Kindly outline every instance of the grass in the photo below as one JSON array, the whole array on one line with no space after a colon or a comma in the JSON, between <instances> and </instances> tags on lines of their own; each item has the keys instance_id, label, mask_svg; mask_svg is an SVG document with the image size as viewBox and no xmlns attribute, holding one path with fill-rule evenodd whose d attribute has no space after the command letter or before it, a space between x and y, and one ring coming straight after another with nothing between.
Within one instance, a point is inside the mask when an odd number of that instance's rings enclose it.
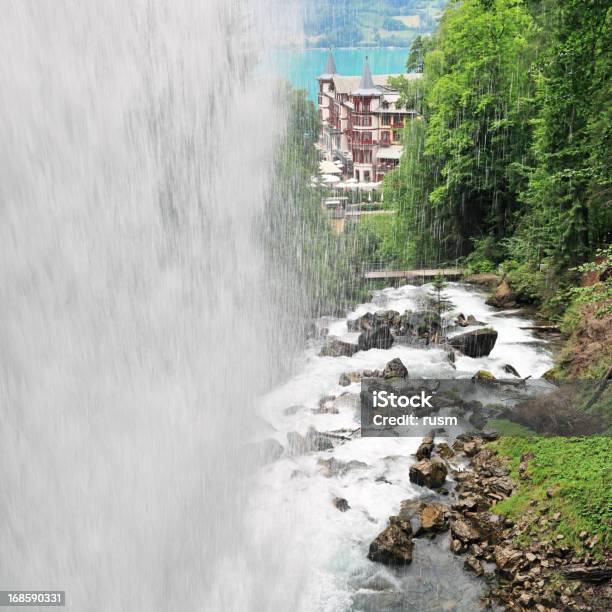
<instances>
[{"instance_id":1,"label":"grass","mask_svg":"<svg viewBox=\"0 0 612 612\"><path fill-rule=\"evenodd\" d=\"M577 535L584 530L591 536L597 534L599 541L593 552L600 555L602 546L610 546L612 521L612 484L611 475L612 439L606 436L582 438L536 437L503 437L490 446L500 454L510 458L511 475L517 486L514 495L494 506L493 511L518 521L534 510L539 511L548 506L548 518L557 512L561 512L561 519L550 532L550 538L563 533L562 544L570 544L579 550L584 546ZM518 470L521 454L532 451L535 456L528 463L529 480L520 480ZM551 488L557 490L551 499L547 498L546 491ZM536 535L538 526L533 522L532 535ZM533 499L537 502L534 509L530 505Z\"/></svg>"},{"instance_id":2,"label":"grass","mask_svg":"<svg viewBox=\"0 0 612 612\"><path fill-rule=\"evenodd\" d=\"M492 419L487 422L487 428L495 430L502 436L533 436L535 432L520 424L504 419Z\"/></svg>"}]
</instances>

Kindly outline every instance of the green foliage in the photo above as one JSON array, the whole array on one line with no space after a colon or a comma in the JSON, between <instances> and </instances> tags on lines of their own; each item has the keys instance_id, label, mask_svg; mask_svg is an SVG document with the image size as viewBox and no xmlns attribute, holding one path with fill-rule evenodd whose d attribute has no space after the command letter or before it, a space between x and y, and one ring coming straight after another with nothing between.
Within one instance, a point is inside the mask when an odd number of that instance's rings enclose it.
<instances>
[{"instance_id":1,"label":"green foliage","mask_svg":"<svg viewBox=\"0 0 612 612\"><path fill-rule=\"evenodd\" d=\"M269 248L271 261L270 276L274 275L280 266L279 278L275 279L274 286L279 287L278 299L282 301L293 293L283 289L290 285L299 287L300 297L297 306L300 316L304 318L341 311L344 305L353 299L359 290L359 277L353 267L356 260L353 242L346 238L337 239L331 232L328 220L321 210L321 191L310 185L311 177L317 173L319 160L314 144L319 130L318 116L313 104L308 100L306 91L295 91L286 83L278 94L284 99L288 115L287 130L278 148L267 217L268 227L267 235L271 237ZM287 306L288 312L296 309L294 304Z\"/></svg>"},{"instance_id":2,"label":"green foliage","mask_svg":"<svg viewBox=\"0 0 612 612\"><path fill-rule=\"evenodd\" d=\"M488 237L481 239L473 239L474 249L466 258L465 263L470 274L481 273L493 273L497 268L497 263L501 258L501 250L498 244L492 237Z\"/></svg>"},{"instance_id":3,"label":"green foliage","mask_svg":"<svg viewBox=\"0 0 612 612\"><path fill-rule=\"evenodd\" d=\"M505 259L521 294L529 301L549 299L558 288L551 281L552 275L591 256L599 245L610 241L612 230L612 209L609 205L612 116L609 103L612 71L610 52L612 10L604 0L555 2L551 0L465 0L448 4L437 32L431 37L415 39L407 62L409 69L424 71L422 80L394 79L393 84L401 90L401 104L418 112L423 120L411 123L406 130L406 150L399 168L385 184L385 199L399 210L398 221L404 228L415 263L434 263L467 255L467 266L474 271L489 271Z\"/></svg>"},{"instance_id":4,"label":"green foliage","mask_svg":"<svg viewBox=\"0 0 612 612\"><path fill-rule=\"evenodd\" d=\"M529 510L531 502L535 500L538 509L545 505L549 506L549 513L561 512L562 519L555 528L554 533L565 535L564 543L569 543L579 548L583 545L577 535L584 530L593 535L598 533L601 543L609 545L612 525L612 483L609 459L612 451L612 439L608 436L583 438L531 437L503 437L492 446L500 455L509 456L512 473L517 489L511 497L494 506L494 511L516 519L521 518ZM535 457L528 462L529 481L518 478L518 468L522 454L533 451ZM551 500L547 498L546 491L551 488L557 491Z\"/></svg>"}]
</instances>

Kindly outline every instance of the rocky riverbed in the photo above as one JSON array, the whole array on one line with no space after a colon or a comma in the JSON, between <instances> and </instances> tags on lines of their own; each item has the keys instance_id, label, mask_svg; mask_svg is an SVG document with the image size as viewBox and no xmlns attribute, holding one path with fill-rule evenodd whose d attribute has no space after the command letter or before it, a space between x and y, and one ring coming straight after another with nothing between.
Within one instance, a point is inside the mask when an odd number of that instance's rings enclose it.
<instances>
[{"instance_id":1,"label":"rocky riverbed","mask_svg":"<svg viewBox=\"0 0 612 612\"><path fill-rule=\"evenodd\" d=\"M361 305L343 319L327 319L318 323L328 331L323 338L313 339L293 377L263 399L260 410L263 425L257 435L267 464L261 467L256 484L258 491L246 510L250 526L261 533L262 543L273 538L286 565L286 588L297 588L296 609L319 611L356 610L477 610L485 604L491 587L483 575L494 573L495 554L472 532L473 522L464 512L489 512L466 487L469 462L481 452L479 440L463 440L467 449L452 449L457 432L436 432L432 442L419 438L364 438L360 436L360 381L363 376L426 378L471 378L481 370L500 378L509 378L508 365L522 377L539 377L553 365L546 342L523 329L526 320L517 311L498 311L484 303L486 295L466 285L452 284L444 291L453 307L434 323L405 315L406 311L423 313L429 288L409 286L376 292L372 303ZM461 339L453 349L453 338L485 329L495 331L495 343L473 353ZM499 475L491 495L511 493L506 475ZM352 347L345 352L325 350L331 341ZM388 319L388 326L370 325L378 317ZM393 552L393 541L402 541L404 548Z\"/></svg>"}]
</instances>

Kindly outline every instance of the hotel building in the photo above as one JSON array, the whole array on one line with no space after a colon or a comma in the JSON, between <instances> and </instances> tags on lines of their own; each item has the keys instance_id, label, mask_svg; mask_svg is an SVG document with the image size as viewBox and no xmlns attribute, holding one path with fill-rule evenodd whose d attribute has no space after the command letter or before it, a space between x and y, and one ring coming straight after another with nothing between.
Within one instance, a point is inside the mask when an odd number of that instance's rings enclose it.
<instances>
[{"instance_id":1,"label":"hotel building","mask_svg":"<svg viewBox=\"0 0 612 612\"><path fill-rule=\"evenodd\" d=\"M397 166L403 151L402 142L402 130L406 121L414 118L417 112L398 107L399 93L388 84L389 77L401 75L372 75L366 58L361 76L338 76L333 56L330 52L324 73L318 77L319 86L318 107L322 126L319 143L329 161L342 160L345 178L353 178L361 182L379 182L386 172ZM402 75L408 79L420 78L421 74L412 73Z\"/></svg>"}]
</instances>

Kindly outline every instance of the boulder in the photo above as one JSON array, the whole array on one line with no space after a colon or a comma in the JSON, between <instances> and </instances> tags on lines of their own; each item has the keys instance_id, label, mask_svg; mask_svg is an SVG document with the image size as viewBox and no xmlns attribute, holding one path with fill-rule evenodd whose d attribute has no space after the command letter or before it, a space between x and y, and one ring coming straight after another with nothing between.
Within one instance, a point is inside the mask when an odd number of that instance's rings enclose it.
<instances>
[{"instance_id":1,"label":"boulder","mask_svg":"<svg viewBox=\"0 0 612 612\"><path fill-rule=\"evenodd\" d=\"M475 381L495 381L496 379L494 375L490 372L485 370L479 370L472 376L472 380Z\"/></svg>"},{"instance_id":2,"label":"boulder","mask_svg":"<svg viewBox=\"0 0 612 612\"><path fill-rule=\"evenodd\" d=\"M438 503L428 503L417 500L405 500L401 502L399 516L400 518L410 520L415 537L426 535L433 538L437 534L448 530L449 526L449 510L448 506Z\"/></svg>"},{"instance_id":3,"label":"boulder","mask_svg":"<svg viewBox=\"0 0 612 612\"><path fill-rule=\"evenodd\" d=\"M518 372L513 366L509 364L505 364L503 367L503 371L508 374L509 374L518 378L522 378Z\"/></svg>"},{"instance_id":4,"label":"boulder","mask_svg":"<svg viewBox=\"0 0 612 612\"><path fill-rule=\"evenodd\" d=\"M438 313L431 311L412 312L406 311L400 318L400 335L415 335L419 337L426 337L434 334L442 329L441 319Z\"/></svg>"},{"instance_id":5,"label":"boulder","mask_svg":"<svg viewBox=\"0 0 612 612\"><path fill-rule=\"evenodd\" d=\"M489 355L494 348L498 335L496 330L489 328L482 329L469 332L452 337L449 341L450 345L464 354L470 357L477 358Z\"/></svg>"},{"instance_id":6,"label":"boulder","mask_svg":"<svg viewBox=\"0 0 612 612\"><path fill-rule=\"evenodd\" d=\"M469 325L468 322L463 313L460 313L455 320L455 324L461 327L466 327Z\"/></svg>"},{"instance_id":7,"label":"boulder","mask_svg":"<svg viewBox=\"0 0 612 612\"><path fill-rule=\"evenodd\" d=\"M470 555L465 558L464 565L465 569L469 570L476 574L476 576L482 576L484 573L484 569L482 563L474 556Z\"/></svg>"},{"instance_id":8,"label":"boulder","mask_svg":"<svg viewBox=\"0 0 612 612\"><path fill-rule=\"evenodd\" d=\"M486 300L485 304L499 308L511 308L516 306L517 295L512 290L507 280L503 279L496 289L495 293Z\"/></svg>"},{"instance_id":9,"label":"boulder","mask_svg":"<svg viewBox=\"0 0 612 612\"><path fill-rule=\"evenodd\" d=\"M368 555L369 560L392 566L404 566L410 564L412 561L413 544L412 539L412 528L409 520L396 516L389 517L389 524L384 531L380 533L370 545Z\"/></svg>"},{"instance_id":10,"label":"boulder","mask_svg":"<svg viewBox=\"0 0 612 612\"><path fill-rule=\"evenodd\" d=\"M349 505L347 500L343 498L337 497L333 499L333 504L339 511L344 512L348 511L350 509L350 505Z\"/></svg>"},{"instance_id":11,"label":"boulder","mask_svg":"<svg viewBox=\"0 0 612 612\"><path fill-rule=\"evenodd\" d=\"M448 459L452 458L455 454L451 447L447 443L443 442L437 444L436 449L437 454L444 459Z\"/></svg>"},{"instance_id":12,"label":"boulder","mask_svg":"<svg viewBox=\"0 0 612 612\"><path fill-rule=\"evenodd\" d=\"M494 556L495 562L498 568L503 575L508 575L514 573L518 567L522 559L522 554L521 552L509 547L500 546L496 546L494 550Z\"/></svg>"},{"instance_id":13,"label":"boulder","mask_svg":"<svg viewBox=\"0 0 612 612\"><path fill-rule=\"evenodd\" d=\"M430 459L432 451L434 447L434 435L430 434L425 436L416 452L416 456L419 461L423 459Z\"/></svg>"},{"instance_id":14,"label":"boulder","mask_svg":"<svg viewBox=\"0 0 612 612\"><path fill-rule=\"evenodd\" d=\"M449 527L448 512L448 508L441 504L433 503L431 504L423 504L419 512L420 525L416 534L417 536L425 534L434 534L446 531Z\"/></svg>"},{"instance_id":15,"label":"boulder","mask_svg":"<svg viewBox=\"0 0 612 612\"><path fill-rule=\"evenodd\" d=\"M393 344L394 340L389 325L385 324L380 324L361 333L358 339L358 350L362 350L365 351L376 348L381 349L389 349Z\"/></svg>"},{"instance_id":16,"label":"boulder","mask_svg":"<svg viewBox=\"0 0 612 612\"><path fill-rule=\"evenodd\" d=\"M410 467L409 476L410 481L416 484L429 487L433 489L441 487L445 482L448 471L446 466L440 459L423 459Z\"/></svg>"},{"instance_id":17,"label":"boulder","mask_svg":"<svg viewBox=\"0 0 612 612\"><path fill-rule=\"evenodd\" d=\"M383 378L387 379L396 378L408 378L408 371L404 364L399 358L395 358L387 363L384 369L382 374Z\"/></svg>"},{"instance_id":18,"label":"boulder","mask_svg":"<svg viewBox=\"0 0 612 612\"><path fill-rule=\"evenodd\" d=\"M464 518L460 518L455 520L451 521L450 528L453 539L458 540L464 544L468 544L478 542L481 540L481 535L479 531L470 524Z\"/></svg>"},{"instance_id":19,"label":"boulder","mask_svg":"<svg viewBox=\"0 0 612 612\"><path fill-rule=\"evenodd\" d=\"M359 350L358 346L353 344L336 339L331 339L322 348L319 354L321 356L339 357L344 356L350 357Z\"/></svg>"}]
</instances>

